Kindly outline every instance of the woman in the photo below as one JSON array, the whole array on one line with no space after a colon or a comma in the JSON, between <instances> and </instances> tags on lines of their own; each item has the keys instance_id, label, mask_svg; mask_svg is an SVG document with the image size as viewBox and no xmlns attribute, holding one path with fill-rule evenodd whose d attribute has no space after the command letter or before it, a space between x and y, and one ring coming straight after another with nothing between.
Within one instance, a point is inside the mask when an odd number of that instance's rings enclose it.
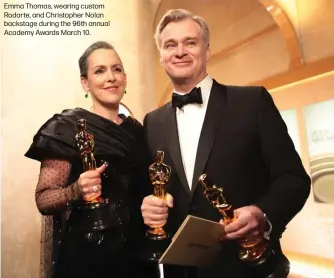
<instances>
[{"instance_id":1,"label":"woman","mask_svg":"<svg viewBox=\"0 0 334 278\"><path fill-rule=\"evenodd\" d=\"M32 144L25 156L41 161L40 175L36 191L36 204L42 215L52 215L52 230L45 226L44 261L51 265L44 265L44 277L113 277L117 278L138 277L153 277L155 270L140 263L138 259L138 252L145 230L140 211L140 205L143 197L151 193L152 189L149 183L148 170L150 162L142 125L133 118L117 114L127 83L126 76L121 60L113 47L102 40L91 45L79 59L82 88L91 95L92 103L91 112L80 108L64 110L61 114L56 114L43 125L34 137ZM90 206L90 200L107 200L101 206L105 218L107 213L107 226L99 225L89 228L91 210L82 209ZM91 144L96 147L92 153L98 167L88 168L84 167L80 145L85 137L92 139ZM52 249L48 248L47 239L52 239ZM86 131L84 126L78 127L79 121L86 124ZM47 250L52 257L48 261Z\"/></svg>"}]
</instances>

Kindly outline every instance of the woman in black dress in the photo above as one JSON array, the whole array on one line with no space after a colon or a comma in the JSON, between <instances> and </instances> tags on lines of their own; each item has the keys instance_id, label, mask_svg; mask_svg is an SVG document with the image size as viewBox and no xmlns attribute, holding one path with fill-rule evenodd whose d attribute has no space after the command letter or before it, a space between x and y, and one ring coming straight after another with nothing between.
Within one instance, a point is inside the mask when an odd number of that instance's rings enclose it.
<instances>
[{"instance_id":1,"label":"woman in black dress","mask_svg":"<svg viewBox=\"0 0 334 278\"><path fill-rule=\"evenodd\" d=\"M44 215L42 242L42 277L72 277L110 277L114 278L155 277L155 268L142 264L138 258L142 240L146 229L141 216L140 207L143 197L151 193L152 189L149 182L148 169L151 162L146 144L142 125L131 117L127 117L118 113L120 102L125 92L127 82L122 63L115 49L107 42L97 42L90 46L79 59L82 86L92 100L91 111L79 108L65 110L49 119L38 131L31 146L25 155L41 162L40 176L36 190L36 203L39 210ZM76 138L78 131L78 121L82 119L86 121L86 130L93 136L95 148L93 153L97 164L97 169L85 171ZM87 202L101 197L110 201L103 206L108 208L108 226L100 229L92 228L83 208Z\"/></svg>"}]
</instances>

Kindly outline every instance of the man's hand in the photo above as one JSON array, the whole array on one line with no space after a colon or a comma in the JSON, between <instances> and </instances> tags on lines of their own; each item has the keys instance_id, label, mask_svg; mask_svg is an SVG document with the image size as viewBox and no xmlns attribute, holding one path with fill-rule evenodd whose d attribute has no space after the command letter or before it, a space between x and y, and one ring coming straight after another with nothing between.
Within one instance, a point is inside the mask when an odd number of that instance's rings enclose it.
<instances>
[{"instance_id":1,"label":"man's hand","mask_svg":"<svg viewBox=\"0 0 334 278\"><path fill-rule=\"evenodd\" d=\"M168 215L168 208L174 207L173 206L173 197L169 194L167 192L166 199L167 200L160 199L152 195L145 197L143 200L141 208L142 214L144 221L145 224L153 228L154 227L159 227L165 225L167 221Z\"/></svg>"},{"instance_id":2,"label":"man's hand","mask_svg":"<svg viewBox=\"0 0 334 278\"><path fill-rule=\"evenodd\" d=\"M243 239L247 239L249 240L262 238L264 234L265 222L264 214L258 207L254 206L246 206L235 210L234 213L236 220L226 225L224 224L223 220L220 220L220 224L222 224L223 228L224 235L223 235L222 239L236 239L238 240Z\"/></svg>"}]
</instances>

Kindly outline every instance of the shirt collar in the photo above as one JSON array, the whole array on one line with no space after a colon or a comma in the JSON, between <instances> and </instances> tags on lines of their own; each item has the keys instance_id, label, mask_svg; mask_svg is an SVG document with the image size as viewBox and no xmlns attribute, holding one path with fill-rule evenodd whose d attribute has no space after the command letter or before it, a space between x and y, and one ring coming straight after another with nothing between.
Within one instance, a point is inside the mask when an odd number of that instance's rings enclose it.
<instances>
[{"instance_id":1,"label":"shirt collar","mask_svg":"<svg viewBox=\"0 0 334 278\"><path fill-rule=\"evenodd\" d=\"M213 82L213 78L212 80L211 76L207 75L202 81L198 83L195 87L199 87L201 88L203 104L207 105L208 100L211 90Z\"/></svg>"}]
</instances>

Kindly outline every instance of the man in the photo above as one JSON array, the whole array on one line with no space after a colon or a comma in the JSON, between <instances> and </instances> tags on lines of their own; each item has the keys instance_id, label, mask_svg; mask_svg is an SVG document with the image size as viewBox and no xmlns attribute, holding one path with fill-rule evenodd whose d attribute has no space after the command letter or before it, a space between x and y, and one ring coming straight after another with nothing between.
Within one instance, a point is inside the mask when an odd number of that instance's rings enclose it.
<instances>
[{"instance_id":1,"label":"man","mask_svg":"<svg viewBox=\"0 0 334 278\"><path fill-rule=\"evenodd\" d=\"M156 41L160 54L161 63L174 86L175 91L172 102L148 114L144 120L148 143L153 156L157 150L165 151L165 163L171 166L172 172L168 185L169 194L165 202L151 195L143 199L142 212L145 223L149 226L164 224L170 233L175 233L185 218L189 214L220 222L224 235L222 240L224 245L218 258L210 267L197 269L175 266L165 266L164 278L222 277L235 278L286 278L289 270L289 264L280 247L279 240L287 224L302 208L310 192L310 181L295 150L284 123L269 93L262 87L248 87L226 86L218 83L207 74L206 65L210 56L208 27L203 19L185 10L178 9L167 12L158 25L156 32ZM237 218L235 222L225 226L218 211L210 205L203 195L203 186L198 186L198 179L202 173L206 173L209 179L218 186L222 186ZM250 266L238 258L238 239L264 237L265 231L274 251L269 259L258 267Z\"/></svg>"}]
</instances>

